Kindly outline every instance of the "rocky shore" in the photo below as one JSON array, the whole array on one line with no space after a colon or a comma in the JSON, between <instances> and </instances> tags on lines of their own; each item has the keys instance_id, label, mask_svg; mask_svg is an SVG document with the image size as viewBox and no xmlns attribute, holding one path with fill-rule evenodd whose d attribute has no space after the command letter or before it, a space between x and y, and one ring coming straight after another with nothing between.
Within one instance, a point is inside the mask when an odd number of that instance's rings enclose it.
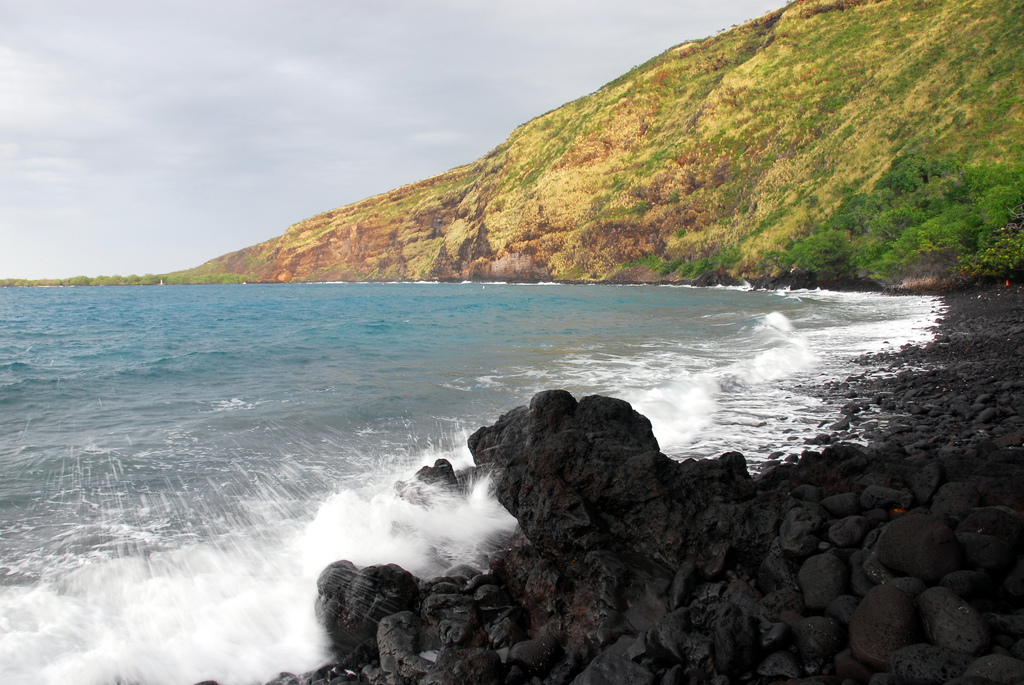
<instances>
[{"instance_id":1,"label":"rocky shore","mask_svg":"<svg viewBox=\"0 0 1024 685\"><path fill-rule=\"evenodd\" d=\"M1008 287L951 294L934 342L859 359L864 371L821 388L837 412L800 455L751 472L743 455L732 452L715 459L678 462L660 453L649 422L623 401L595 396L576 399L564 391L547 391L470 436L476 469L457 475L445 461L423 469L408 489L428 507L432 488L465 488L468 480L488 473L500 501L519 521L519 530L484 570L458 566L439 578L421 579L394 565L358 568L343 560L327 567L318 581L317 615L331 637L336 661L310 674L280 674L269 685L333 685L350 682L396 685L599 685L691 685L790 681L887 685L1024 683L1024 298L1024 290Z\"/></svg>"}]
</instances>

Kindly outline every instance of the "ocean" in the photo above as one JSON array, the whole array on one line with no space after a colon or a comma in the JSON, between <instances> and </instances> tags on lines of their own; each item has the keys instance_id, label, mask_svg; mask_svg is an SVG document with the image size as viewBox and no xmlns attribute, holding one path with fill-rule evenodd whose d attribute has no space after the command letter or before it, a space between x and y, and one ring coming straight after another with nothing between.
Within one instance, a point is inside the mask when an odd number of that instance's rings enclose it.
<instances>
[{"instance_id":1,"label":"ocean","mask_svg":"<svg viewBox=\"0 0 1024 685\"><path fill-rule=\"evenodd\" d=\"M681 459L741 450L751 464L800 451L830 413L812 389L855 372L854 356L927 338L940 308L935 299L811 291L759 292L740 289L594 285L424 284L318 284L0 289L0 684L187 685L212 678L224 685L263 683L282 671L307 672L328 661L327 644L314 619L315 579L325 565L342 557L358 564L395 563L425 577L462 562L480 566L516 525L480 479L468 495L435 500L427 507L397 497L395 484L439 458L470 466L466 437L545 388L621 397L650 418L663 452Z\"/></svg>"}]
</instances>

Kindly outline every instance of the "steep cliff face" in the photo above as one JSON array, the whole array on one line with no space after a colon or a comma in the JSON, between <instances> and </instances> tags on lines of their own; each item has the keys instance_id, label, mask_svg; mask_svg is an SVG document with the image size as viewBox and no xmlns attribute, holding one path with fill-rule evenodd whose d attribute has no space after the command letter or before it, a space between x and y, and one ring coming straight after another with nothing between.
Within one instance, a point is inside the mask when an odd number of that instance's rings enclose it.
<instances>
[{"instance_id":1,"label":"steep cliff face","mask_svg":"<svg viewBox=\"0 0 1024 685\"><path fill-rule=\"evenodd\" d=\"M1024 80L1024 9L1019 0L802 0L715 37L675 47L596 92L539 117L515 130L504 144L470 165L294 224L280 237L213 260L185 275L239 274L251 280L584 280L673 278L674 268L729 255L730 269L747 274L772 271L770 255L827 220L846 196L869 190L900 154L951 155L966 164L1024 164L1024 101L1018 85Z\"/></svg>"}]
</instances>

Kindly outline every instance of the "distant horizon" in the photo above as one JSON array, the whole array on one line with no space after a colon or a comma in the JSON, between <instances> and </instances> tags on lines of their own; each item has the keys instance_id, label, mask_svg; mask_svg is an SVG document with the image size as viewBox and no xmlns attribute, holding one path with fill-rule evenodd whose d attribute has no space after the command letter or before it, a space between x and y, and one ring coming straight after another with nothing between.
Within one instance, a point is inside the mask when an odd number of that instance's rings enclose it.
<instances>
[{"instance_id":1,"label":"distant horizon","mask_svg":"<svg viewBox=\"0 0 1024 685\"><path fill-rule=\"evenodd\" d=\"M324 0L261 4L241 12L232 3L209 6L187 0L136 7L105 0L83 6L63 0L46 0L30 5L0 0L6 19L0 30L0 82L7 96L0 110L0 175L6 194L0 206L0 280L65 280L80 276L159 275L193 268L219 256L280 235L294 222L466 165L503 142L518 125L587 94L677 44L710 36L784 5L776 0L745 0L708 6L694 2L501 2L480 6L460 0L331 3Z\"/></svg>"}]
</instances>

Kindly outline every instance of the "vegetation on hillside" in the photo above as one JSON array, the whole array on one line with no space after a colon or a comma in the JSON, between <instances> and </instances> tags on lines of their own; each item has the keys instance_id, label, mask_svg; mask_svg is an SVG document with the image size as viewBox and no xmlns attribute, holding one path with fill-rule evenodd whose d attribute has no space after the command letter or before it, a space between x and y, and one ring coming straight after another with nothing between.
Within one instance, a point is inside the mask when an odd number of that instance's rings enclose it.
<instances>
[{"instance_id":1,"label":"vegetation on hillside","mask_svg":"<svg viewBox=\"0 0 1024 685\"><path fill-rule=\"evenodd\" d=\"M298 222L280 237L210 261L195 269L163 277L179 281L466 280L678 280L714 270L740 276L774 275L795 268L811 269L828 278L860 272L886 278L926 278L958 273L1005 278L1021 275L1021 228L1012 212L1024 202L1024 16L1020 0L797 0L786 7L715 36L674 47L595 92L527 122L483 158L447 173Z\"/></svg>"}]
</instances>

